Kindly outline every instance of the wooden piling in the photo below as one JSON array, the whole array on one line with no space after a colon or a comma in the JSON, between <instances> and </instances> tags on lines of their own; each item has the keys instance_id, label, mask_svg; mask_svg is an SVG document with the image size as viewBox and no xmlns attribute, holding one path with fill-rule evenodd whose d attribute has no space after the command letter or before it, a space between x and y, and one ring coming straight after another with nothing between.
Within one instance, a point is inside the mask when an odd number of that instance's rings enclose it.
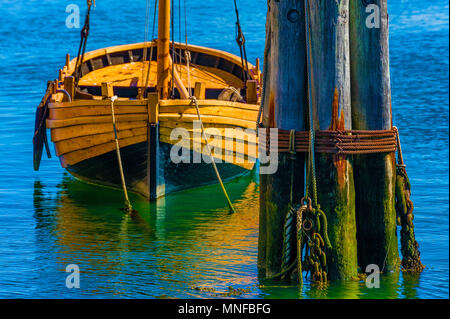
<instances>
[{"instance_id":1,"label":"wooden piling","mask_svg":"<svg viewBox=\"0 0 450 319\"><path fill-rule=\"evenodd\" d=\"M262 123L266 127L275 127L288 130L294 129L298 131L305 130L306 88L306 62L304 12L303 2L294 0L287 0L282 2L270 1L266 24L266 45L264 59L263 97L262 102L264 110ZM260 176L260 224L258 258L259 275L263 278L267 278L279 273L281 268L284 222L289 208L291 171L291 161L289 153L280 153L278 159L278 171L274 174ZM303 195L304 171L304 154L296 154L294 169L294 182L293 186L294 202L298 203Z\"/></svg>"},{"instance_id":2,"label":"wooden piling","mask_svg":"<svg viewBox=\"0 0 450 319\"><path fill-rule=\"evenodd\" d=\"M353 127L351 122L349 45L348 28L348 14L349 4L348 0L337 1L308 1L310 9L308 15L310 23L311 51L311 69L310 74L313 85L312 101L315 130L349 130ZM351 156L317 153L316 164L318 203L327 216L328 224L328 234L332 247L327 252L328 276L331 280L355 278L357 274L357 252L355 206L355 192L353 180L353 165Z\"/></svg>"},{"instance_id":3,"label":"wooden piling","mask_svg":"<svg viewBox=\"0 0 450 319\"><path fill-rule=\"evenodd\" d=\"M391 94L390 81L387 0L372 0L370 9L365 1L350 0L350 41L352 121L353 128L359 130L390 130L392 126ZM395 183L396 173L395 154L386 154L360 155L354 157L358 252L359 265L363 271L368 264L377 264L382 271L398 270L399 266L399 259L396 229L395 194Z\"/></svg>"}]
</instances>

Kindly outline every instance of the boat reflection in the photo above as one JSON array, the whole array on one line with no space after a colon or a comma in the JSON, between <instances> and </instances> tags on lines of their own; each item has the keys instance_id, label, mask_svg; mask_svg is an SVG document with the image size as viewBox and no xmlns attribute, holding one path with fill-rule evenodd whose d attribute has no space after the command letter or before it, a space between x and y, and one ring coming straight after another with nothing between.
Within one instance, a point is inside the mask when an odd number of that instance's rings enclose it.
<instances>
[{"instance_id":1,"label":"boat reflection","mask_svg":"<svg viewBox=\"0 0 450 319\"><path fill-rule=\"evenodd\" d=\"M58 263L66 265L71 263L79 265L86 289L83 293L98 295L117 294L123 296L171 296L178 297L205 296L205 292L201 292L190 287L213 287L217 290L225 289L229 286L246 287L256 284L256 268L258 225L258 187L254 176L243 177L226 184L227 190L235 206L237 214L231 214L219 186L215 185L171 195L150 204L138 196L131 196L133 207L138 213L129 217L122 212L123 197L120 191L84 184L65 174L56 196L48 194L40 182L35 183L34 204L37 229L43 229L37 239L40 245L47 245L53 249Z\"/></svg>"}]
</instances>

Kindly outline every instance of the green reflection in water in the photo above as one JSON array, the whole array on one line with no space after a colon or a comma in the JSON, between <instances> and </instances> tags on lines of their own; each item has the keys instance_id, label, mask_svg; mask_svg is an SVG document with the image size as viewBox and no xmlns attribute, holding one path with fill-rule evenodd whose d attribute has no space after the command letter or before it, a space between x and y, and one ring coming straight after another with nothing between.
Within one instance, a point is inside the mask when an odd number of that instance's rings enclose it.
<instances>
[{"instance_id":1,"label":"green reflection in water","mask_svg":"<svg viewBox=\"0 0 450 319\"><path fill-rule=\"evenodd\" d=\"M125 215L121 210L123 199L121 192L85 184L65 175L56 196L50 192L39 182L35 182L34 197L35 218L37 222L37 244L46 249L46 254L52 256L60 277L68 263L78 264L82 272L82 289L66 296L68 290L63 290L61 296L72 297L215 298L226 297L230 286L236 289L241 288L241 293L229 297L276 298L340 298L416 298L419 276L394 273L382 275L379 289L368 289L363 280L336 282L323 286L312 285L306 280L303 287L258 280L256 264L257 260L259 199L257 176L249 176L227 183L226 187L237 210L237 214L230 214L220 189L217 185L175 194L150 203L138 196L131 195L133 206L138 213L132 216ZM51 283L53 273L48 272Z\"/></svg>"}]
</instances>

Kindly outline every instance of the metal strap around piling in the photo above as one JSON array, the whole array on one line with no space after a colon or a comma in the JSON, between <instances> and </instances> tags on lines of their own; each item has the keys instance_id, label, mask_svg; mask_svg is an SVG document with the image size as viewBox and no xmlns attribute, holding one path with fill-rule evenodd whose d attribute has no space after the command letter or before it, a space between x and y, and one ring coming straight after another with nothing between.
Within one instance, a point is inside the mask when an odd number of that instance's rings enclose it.
<instances>
[{"instance_id":1,"label":"metal strap around piling","mask_svg":"<svg viewBox=\"0 0 450 319\"><path fill-rule=\"evenodd\" d=\"M123 190L125 199L125 209L128 213L132 211L132 206L129 200L123 169L120 151L120 148L118 140L118 136L116 126L114 107L114 103L116 99L117 101L117 96L110 97L111 105L112 121L115 138L116 150L117 158L119 166L120 173Z\"/></svg>"},{"instance_id":2,"label":"metal strap around piling","mask_svg":"<svg viewBox=\"0 0 450 319\"><path fill-rule=\"evenodd\" d=\"M228 204L232 213L235 213L235 210L232 204L224 185L214 159L212 155L211 149L209 145L204 126L202 121L200 112L197 98L195 96L191 96L191 100L195 105L197 113L198 119L200 121L203 139L204 139L207 150L216 175L219 183L226 198Z\"/></svg>"},{"instance_id":3,"label":"metal strap around piling","mask_svg":"<svg viewBox=\"0 0 450 319\"><path fill-rule=\"evenodd\" d=\"M359 155L364 154L387 153L396 152L398 145L398 134L394 128L391 130L346 130L336 131L326 130L314 132L314 145L315 153L323 153L343 155ZM295 152L309 153L310 149L310 138L311 132L307 131L297 131L295 134ZM277 139L278 141L278 153L290 152L290 131L286 130L278 129ZM267 128L266 140L260 139L259 143L263 149L269 147L269 141L274 140Z\"/></svg>"}]
</instances>

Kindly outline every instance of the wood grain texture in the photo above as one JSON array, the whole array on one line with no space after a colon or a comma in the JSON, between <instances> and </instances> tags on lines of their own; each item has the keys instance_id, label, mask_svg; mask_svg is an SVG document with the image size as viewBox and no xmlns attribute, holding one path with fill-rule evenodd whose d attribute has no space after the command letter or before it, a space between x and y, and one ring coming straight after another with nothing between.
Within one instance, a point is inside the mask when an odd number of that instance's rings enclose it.
<instances>
[{"instance_id":1,"label":"wood grain texture","mask_svg":"<svg viewBox=\"0 0 450 319\"><path fill-rule=\"evenodd\" d=\"M99 145L90 146L90 147L70 152L63 155L60 158L61 163L64 168L68 167L69 165L73 165L87 159L93 158L98 156L109 152L115 150L116 146L115 141L111 141L106 143ZM119 143L120 147L124 147L146 141L147 139L147 133L142 135L129 137L121 139Z\"/></svg>"},{"instance_id":2,"label":"wood grain texture","mask_svg":"<svg viewBox=\"0 0 450 319\"><path fill-rule=\"evenodd\" d=\"M157 170L157 197L173 191L213 182L215 178L214 171L207 172L210 164L193 165L191 170L188 165L173 166L169 157L171 147L176 141L169 140L171 129L181 127L192 127L192 123L198 119L194 106L190 100L155 100L154 87L157 83L157 67L156 62L161 53L165 55L173 49L165 37L164 50L157 50L155 41L150 43L140 43L106 48L86 53L81 68L80 90L75 95L75 101L67 102L64 94L52 92L49 105L49 117L46 123L51 131L51 137L63 167L68 168L71 173L86 181L114 187L120 185L120 181L109 178L111 168L101 167L101 159L113 162L114 140L110 101L104 98L114 95L120 96L114 103L119 144L128 162L126 169L134 171L132 180L138 184L131 186L134 191L149 195L149 166ZM204 83L202 98L199 103L205 127L218 127L220 134L225 134L225 128L249 128L254 129L259 106L255 104L238 103L208 99L219 95L222 89L233 86L239 89L244 87L240 57L222 51L196 46L187 46L193 57L191 64L189 80L186 66L175 63L180 87L197 82ZM211 142L217 147L228 148L232 155L248 156L253 148L257 148L257 134L251 133L246 141L244 135L234 138L226 138L221 142ZM254 168L254 161L247 160L242 163L221 163L220 167L226 167L223 179L233 178ZM158 138L154 144L165 145L164 150L153 156L153 163L149 162L149 122L157 128ZM60 73L61 80L67 83L75 70L75 59L71 60L67 57L66 65ZM136 89L144 84L142 76L146 68L150 68L149 93L148 98ZM176 168L185 170L177 172L179 176L195 176L195 182L188 183L184 186L178 183L187 180L175 177L169 170ZM250 64L252 80L260 79L261 73ZM175 43L175 47L183 57L187 45ZM166 73L167 63L159 63ZM144 51L148 54L148 61L143 61ZM191 144L189 152L195 153ZM164 178L170 179L169 184L165 183ZM230 157L221 156L225 161ZM170 79L170 75L163 80Z\"/></svg>"},{"instance_id":3,"label":"wood grain texture","mask_svg":"<svg viewBox=\"0 0 450 319\"><path fill-rule=\"evenodd\" d=\"M92 116L78 117L60 120L48 119L47 122L47 127L52 129L76 126L84 124L93 124L112 123L112 115L106 115L104 116ZM116 117L116 122L125 122L144 121L148 121L148 114L136 114L138 115L130 114L121 114Z\"/></svg>"},{"instance_id":4,"label":"wood grain texture","mask_svg":"<svg viewBox=\"0 0 450 319\"><path fill-rule=\"evenodd\" d=\"M187 164L183 163L176 164L170 161L169 156L171 145L161 142L159 145L160 150L158 160L159 164L157 169L159 170L158 187L163 196L169 194L191 188L214 184L218 182L211 165L207 163L191 163ZM79 179L89 183L121 189L121 183L116 154L114 150L95 157L91 158L67 167L68 171L74 176ZM121 147L121 152L125 178L129 191L140 194L145 197L150 198L147 174L147 142L143 142L127 146ZM225 163L218 163L217 166L222 177L225 182L249 173L251 171L233 164ZM191 152L190 156L192 159L195 155Z\"/></svg>"},{"instance_id":5,"label":"wood grain texture","mask_svg":"<svg viewBox=\"0 0 450 319\"><path fill-rule=\"evenodd\" d=\"M94 146L103 144L114 140L115 136L113 132L109 132L92 135L77 137L56 142L54 142L56 154L58 156L60 156L70 152L87 148ZM117 132L119 140L122 139L141 135L146 134L148 128L144 127L139 128L135 128L126 130L121 130Z\"/></svg>"},{"instance_id":6,"label":"wood grain texture","mask_svg":"<svg viewBox=\"0 0 450 319\"><path fill-rule=\"evenodd\" d=\"M379 28L369 28L366 24L367 15L365 2L354 0L350 0L350 35L352 102L352 124L354 129L363 130L389 130L392 126L391 93L390 83L388 19L387 0L375 0L371 2L380 8L380 15ZM355 170L356 202L358 244L359 248L358 256L360 265L362 269L371 264L377 264L383 271L398 270L400 265L397 241L396 226L395 197L395 154L375 154L363 156L355 156L354 166Z\"/></svg>"},{"instance_id":7,"label":"wood grain texture","mask_svg":"<svg viewBox=\"0 0 450 319\"><path fill-rule=\"evenodd\" d=\"M113 127L112 123L90 124L85 124L51 129L51 140L54 142L71 139L77 137L86 136L90 136L103 133L109 133L113 132ZM118 131L130 129L137 128L147 127L147 121L136 121L132 122L118 122L116 126Z\"/></svg>"},{"instance_id":8,"label":"wood grain texture","mask_svg":"<svg viewBox=\"0 0 450 319\"><path fill-rule=\"evenodd\" d=\"M90 61L105 61L100 64L104 67L121 65L120 68L125 64L130 68L135 68L140 61L130 61L128 54L129 51L142 53L146 48L149 53L151 47L156 47L156 42L149 42L145 43L139 43L114 46L87 52L84 59L85 63L94 64ZM206 70L215 69L236 75L237 76L242 75L240 57L223 51L194 45L188 45L188 49L193 57L191 66L195 69L200 69L205 70L205 66L198 63L198 55L211 56L219 59L220 65L215 68L214 65L206 66ZM63 70L63 76L68 76L73 74L75 70L76 58L73 58ZM261 75L254 65L248 63L251 70L251 75L252 79L258 79ZM84 77L86 81L91 82L89 75L93 71L95 72L102 67L91 70L89 68L87 73L82 76L81 82ZM182 43L175 43L175 48L177 51L186 49L186 45ZM152 71L155 77L153 80L156 84L156 73ZM156 57L153 63L156 71ZM139 70L142 75L142 63ZM154 49L155 58L158 50ZM128 72L125 68L120 72ZM139 56L138 60L142 59ZM96 74L101 74L102 71ZM100 85L101 81L97 83Z\"/></svg>"},{"instance_id":9,"label":"wood grain texture","mask_svg":"<svg viewBox=\"0 0 450 319\"><path fill-rule=\"evenodd\" d=\"M311 60L313 88L312 92L313 96L312 104L316 130L338 130L351 129L350 75L349 26L348 16L349 8L348 0L339 0L335 1L308 1L310 8L309 12L311 36ZM352 160L350 156L326 154L318 154L316 165L318 202L328 218L328 234L332 247L327 253L328 275L331 280L349 279L357 276L357 251L355 205L355 195Z\"/></svg>"},{"instance_id":10,"label":"wood grain texture","mask_svg":"<svg viewBox=\"0 0 450 319\"><path fill-rule=\"evenodd\" d=\"M266 44L264 56L264 70L262 103L263 107L263 126L268 127L276 127L288 130L294 129L300 131L305 130L306 94L306 64L304 2L296 0L276 1L270 0L268 4L268 10L266 24ZM279 154L278 169L274 175L260 175L260 218L258 252L258 265L259 273L263 278L273 276L281 271L284 223L286 214L289 208L290 182L290 173L292 162L289 158L290 154ZM299 202L303 194L304 168L304 154L297 154L294 164L294 183L293 188L294 204Z\"/></svg>"}]
</instances>

